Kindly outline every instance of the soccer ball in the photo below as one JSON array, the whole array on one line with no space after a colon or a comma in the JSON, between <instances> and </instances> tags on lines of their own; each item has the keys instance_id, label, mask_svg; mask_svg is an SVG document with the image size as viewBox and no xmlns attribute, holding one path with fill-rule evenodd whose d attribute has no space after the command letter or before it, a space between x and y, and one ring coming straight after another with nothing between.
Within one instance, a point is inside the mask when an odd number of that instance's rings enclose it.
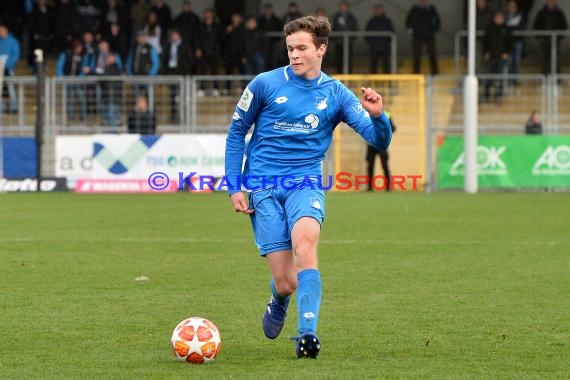
<instances>
[{"instance_id":1,"label":"soccer ball","mask_svg":"<svg viewBox=\"0 0 570 380\"><path fill-rule=\"evenodd\" d=\"M204 318L198 317L192 317L184 320L179 323L174 330L171 338L171 342L174 354L178 360L198 364L213 361L220 351L221 345L221 340L219 331L215 325L210 321Z\"/></svg>"}]
</instances>

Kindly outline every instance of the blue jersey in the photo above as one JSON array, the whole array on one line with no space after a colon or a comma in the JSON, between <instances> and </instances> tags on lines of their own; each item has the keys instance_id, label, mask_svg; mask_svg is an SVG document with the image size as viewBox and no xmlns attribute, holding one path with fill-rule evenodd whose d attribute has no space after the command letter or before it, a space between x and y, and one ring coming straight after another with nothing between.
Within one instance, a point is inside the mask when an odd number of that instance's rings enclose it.
<instances>
[{"instance_id":1,"label":"blue jersey","mask_svg":"<svg viewBox=\"0 0 570 380\"><path fill-rule=\"evenodd\" d=\"M290 67L288 66L257 75L247 86L235 109L226 144L225 167L230 195L241 190L236 182L236 178L248 178L247 183L249 188L267 188L268 178L321 176L321 163L331 143L334 129L341 122L345 122L365 139L371 145L384 150L388 148L392 135L389 120L383 112L379 117L370 117L354 94L341 83L321 72L320 76L312 80L296 76ZM242 171L243 158L246 133L255 125L247 150L247 159Z\"/></svg>"}]
</instances>

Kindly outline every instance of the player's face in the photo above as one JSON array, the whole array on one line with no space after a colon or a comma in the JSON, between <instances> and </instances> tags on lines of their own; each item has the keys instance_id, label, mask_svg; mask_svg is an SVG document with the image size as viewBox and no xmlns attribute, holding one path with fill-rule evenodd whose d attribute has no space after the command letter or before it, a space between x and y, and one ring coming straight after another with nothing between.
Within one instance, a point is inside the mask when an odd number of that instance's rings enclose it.
<instances>
[{"instance_id":1,"label":"player's face","mask_svg":"<svg viewBox=\"0 0 570 380\"><path fill-rule=\"evenodd\" d=\"M313 40L313 36L311 33L304 31L299 31L286 37L287 49L291 67L296 75L308 79L315 79L320 73L322 62L322 58L326 50L326 45L322 44L317 48Z\"/></svg>"}]
</instances>

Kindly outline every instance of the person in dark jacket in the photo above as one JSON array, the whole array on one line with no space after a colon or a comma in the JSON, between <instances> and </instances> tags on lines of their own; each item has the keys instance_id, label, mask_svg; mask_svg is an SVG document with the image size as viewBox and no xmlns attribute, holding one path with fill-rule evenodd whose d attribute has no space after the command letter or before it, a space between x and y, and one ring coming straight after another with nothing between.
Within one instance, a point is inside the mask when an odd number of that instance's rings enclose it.
<instances>
[{"instance_id":1,"label":"person in dark jacket","mask_svg":"<svg viewBox=\"0 0 570 380\"><path fill-rule=\"evenodd\" d=\"M274 13L272 4L268 3L264 4L262 14L258 16L257 21L259 30L264 34L268 32L281 32L283 28L283 24ZM268 37L266 47L264 54L265 70L270 70L279 67L279 54L283 51L282 47L283 39L279 37Z\"/></svg>"},{"instance_id":2,"label":"person in dark jacket","mask_svg":"<svg viewBox=\"0 0 570 380\"><path fill-rule=\"evenodd\" d=\"M406 19L406 26L413 39L413 73L420 73L421 63L421 54L423 45L425 45L427 50L432 75L438 75L438 67L436 51L435 38L436 33L440 30L441 22L439 15L436 9L433 5L429 4L429 0L418 0L418 3L411 8Z\"/></svg>"},{"instance_id":3,"label":"person in dark jacket","mask_svg":"<svg viewBox=\"0 0 570 380\"><path fill-rule=\"evenodd\" d=\"M54 14L54 50L57 55L66 50L70 45L72 43L73 37L78 35L77 14L73 0L60 0Z\"/></svg>"},{"instance_id":4,"label":"person in dark jacket","mask_svg":"<svg viewBox=\"0 0 570 380\"><path fill-rule=\"evenodd\" d=\"M183 42L188 45L195 51L197 41L196 41L198 33L200 26L200 19L198 15L192 11L191 4L189 0L184 0L182 4L182 10L180 14L175 18L173 24L173 28L179 31L182 37Z\"/></svg>"},{"instance_id":5,"label":"person in dark jacket","mask_svg":"<svg viewBox=\"0 0 570 380\"><path fill-rule=\"evenodd\" d=\"M116 131L119 125L120 119L120 114L122 99L122 82L113 80L106 79L99 82L98 95L98 103L105 123ZM122 62L119 55L110 50L109 43L105 40L101 40L98 45L98 55L95 62L94 70L95 75L104 77L111 76L121 76L123 69Z\"/></svg>"},{"instance_id":6,"label":"person in dark jacket","mask_svg":"<svg viewBox=\"0 0 570 380\"><path fill-rule=\"evenodd\" d=\"M160 59L158 54L152 46L146 42L148 40L144 30L137 31L136 44L129 53L126 63L126 68L128 75L145 76L154 76L159 73L160 65Z\"/></svg>"},{"instance_id":7,"label":"person in dark jacket","mask_svg":"<svg viewBox=\"0 0 570 380\"><path fill-rule=\"evenodd\" d=\"M208 8L203 13L203 19L199 29L195 54L196 60L196 71L198 75L218 75L219 55L221 48L222 29L220 25L216 20L214 9ZM203 81L200 85L198 93L203 96L208 89L209 94L215 96L219 94L217 87L217 82L212 81L205 86Z\"/></svg>"},{"instance_id":8,"label":"person in dark jacket","mask_svg":"<svg viewBox=\"0 0 570 380\"><path fill-rule=\"evenodd\" d=\"M334 16L332 22L332 30L338 32L343 32L358 31L359 27L356 17L350 11L350 7L348 1L342 1L339 7L339 11ZM343 67L344 63L343 61L344 49L344 38L333 38L335 55L337 73L343 73L345 68ZM347 66L348 73L352 73L352 67L354 46L355 38L351 36L350 40L348 54L348 68Z\"/></svg>"},{"instance_id":9,"label":"person in dark jacket","mask_svg":"<svg viewBox=\"0 0 570 380\"><path fill-rule=\"evenodd\" d=\"M512 50L513 43L511 31L505 24L505 17L502 11L495 12L493 23L486 30L483 42L483 50L486 69L485 70L486 74L502 74L507 66L509 56ZM494 81L487 79L482 82L485 89L483 101L487 101L489 99L491 83ZM497 80L497 86L495 94L495 101L499 104L502 94L502 80Z\"/></svg>"},{"instance_id":10,"label":"person in dark jacket","mask_svg":"<svg viewBox=\"0 0 570 380\"><path fill-rule=\"evenodd\" d=\"M377 155L380 157L381 163L383 169L385 180L385 184L386 186L385 191L388 192L391 190L391 174L388 163L389 155L387 150L380 150L371 145L368 144L366 162L367 160L367 174L370 179L368 183L368 191L373 191L372 183L373 183L372 179L374 175L375 160ZM390 112L384 110L384 112L389 119L392 132L395 132L396 126L391 116Z\"/></svg>"},{"instance_id":11,"label":"person in dark jacket","mask_svg":"<svg viewBox=\"0 0 570 380\"><path fill-rule=\"evenodd\" d=\"M137 97L135 106L134 110L130 112L127 119L128 127L128 133L147 134L151 135L155 134L156 128L156 119L155 115L153 111L149 110L148 101L145 95L141 95Z\"/></svg>"},{"instance_id":12,"label":"person in dark jacket","mask_svg":"<svg viewBox=\"0 0 570 380\"><path fill-rule=\"evenodd\" d=\"M39 49L43 50L45 58L51 56L54 37L54 10L48 5L47 0L37 0L32 12L29 16L28 25L29 25L30 41L30 48L28 52L28 60L29 66L35 70L35 61L34 50Z\"/></svg>"},{"instance_id":13,"label":"person in dark jacket","mask_svg":"<svg viewBox=\"0 0 570 380\"><path fill-rule=\"evenodd\" d=\"M157 21L159 26L162 33L160 40L161 45L165 45L168 37L167 32L170 28L172 23L172 15L170 7L166 4L165 0L154 0L154 4L151 8L151 11L155 12L157 16Z\"/></svg>"},{"instance_id":14,"label":"person in dark jacket","mask_svg":"<svg viewBox=\"0 0 570 380\"><path fill-rule=\"evenodd\" d=\"M557 4L557 0L547 0L546 5L538 12L533 26L535 30L564 30L568 29L567 21L564 13ZM541 40L542 55L543 61L543 73L546 75L551 73L551 37L542 37ZM562 37L558 37L556 40L556 51L560 56L560 46ZM557 58L556 73L560 73L560 65Z\"/></svg>"},{"instance_id":15,"label":"person in dark jacket","mask_svg":"<svg viewBox=\"0 0 570 380\"><path fill-rule=\"evenodd\" d=\"M245 53L245 32L242 21L242 15L238 13L234 13L232 16L232 23L226 27L226 32L223 39L223 58L226 75L233 75L237 74L241 75L245 74L245 64L246 60ZM226 89L229 93L231 82L227 80Z\"/></svg>"},{"instance_id":16,"label":"person in dark jacket","mask_svg":"<svg viewBox=\"0 0 570 380\"><path fill-rule=\"evenodd\" d=\"M369 46L370 60L370 65L369 69L370 73L378 73L378 63L382 61L383 71L385 73L390 73L390 69L391 41L389 37L366 37L366 40ZM366 31L379 31L394 32L395 30L392 20L385 15L385 11L383 6L379 4L375 4L373 10L373 17L368 22L366 26Z\"/></svg>"},{"instance_id":17,"label":"person in dark jacket","mask_svg":"<svg viewBox=\"0 0 570 380\"><path fill-rule=\"evenodd\" d=\"M264 52L266 49L266 44L267 40L258 27L256 18L253 15L246 18L245 27L245 55L246 59L245 66L245 74L255 75L261 73L264 69Z\"/></svg>"},{"instance_id":18,"label":"person in dark jacket","mask_svg":"<svg viewBox=\"0 0 570 380\"><path fill-rule=\"evenodd\" d=\"M525 126L525 133L528 135L538 135L542 134L542 126L539 112L535 110L531 114Z\"/></svg>"},{"instance_id":19,"label":"person in dark jacket","mask_svg":"<svg viewBox=\"0 0 570 380\"><path fill-rule=\"evenodd\" d=\"M169 42L165 47L163 54L163 61L162 66L164 75L188 76L192 74L193 58L193 52L190 46L184 42L179 31L174 29L170 31ZM181 100L180 95L180 85L169 84L170 96L170 122L181 121L181 117L182 113L180 104Z\"/></svg>"},{"instance_id":20,"label":"person in dark jacket","mask_svg":"<svg viewBox=\"0 0 570 380\"><path fill-rule=\"evenodd\" d=\"M70 77L86 77L83 68L87 64L82 43L78 40L73 40L70 48L61 53L58 58L56 65L56 76L61 77L65 76ZM87 102L85 94L85 86L77 82L72 84L64 84L67 90L66 97L66 107L68 120L75 120L76 113L75 111L76 105L79 109L79 120L84 122L87 112Z\"/></svg>"}]
</instances>

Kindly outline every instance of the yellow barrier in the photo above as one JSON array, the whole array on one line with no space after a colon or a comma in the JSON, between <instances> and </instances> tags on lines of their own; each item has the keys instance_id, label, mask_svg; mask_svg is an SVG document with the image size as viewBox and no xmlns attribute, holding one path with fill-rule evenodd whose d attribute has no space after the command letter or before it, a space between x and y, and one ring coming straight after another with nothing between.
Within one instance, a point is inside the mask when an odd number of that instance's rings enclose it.
<instances>
[{"instance_id":1,"label":"yellow barrier","mask_svg":"<svg viewBox=\"0 0 570 380\"><path fill-rule=\"evenodd\" d=\"M385 110L390 112L396 128L389 151L390 155L389 163L392 176L400 176L421 175L421 179L417 181L418 190L422 190L426 180L425 170L426 116L425 77L421 75L349 75L336 75L335 78L342 82L360 98L360 87L371 87L382 95ZM365 159L367 146L364 140L350 128L342 123L335 130L333 141L333 161L334 173L347 172L357 175L366 174L366 164ZM381 166L378 161L375 167L375 175L383 174ZM412 189L413 179L408 179L405 184L406 189Z\"/></svg>"}]
</instances>

